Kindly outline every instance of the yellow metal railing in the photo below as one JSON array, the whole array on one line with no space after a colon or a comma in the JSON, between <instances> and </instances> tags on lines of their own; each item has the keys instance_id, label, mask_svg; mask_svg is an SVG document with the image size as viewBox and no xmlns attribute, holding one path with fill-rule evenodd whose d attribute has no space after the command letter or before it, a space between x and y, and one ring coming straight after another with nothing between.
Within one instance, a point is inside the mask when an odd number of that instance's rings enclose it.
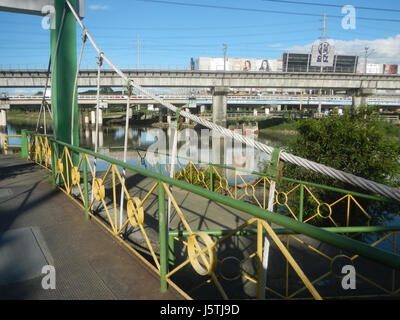
<instances>
[{"instance_id":1,"label":"yellow metal railing","mask_svg":"<svg viewBox=\"0 0 400 320\"><path fill-rule=\"evenodd\" d=\"M205 196L213 198L211 191L224 194L215 197L221 204L228 205L227 211L238 216L235 228L219 230L199 229L199 220L193 219L192 208L182 203L182 192L204 194L199 188L180 183L181 191L170 187L178 183L161 177L170 171L170 165L162 167L154 162L150 168L158 170L158 175L137 167L133 167L86 150L61 144L46 136L27 134L28 158L43 167L53 172L53 176L59 188L85 210L87 216L95 220L138 257L152 270L160 276L161 287L165 289L167 283L187 299L202 298L202 290L208 293L211 285L218 294L212 297L226 299L236 297L231 284L239 282L253 286L254 296L243 295L247 298L261 298L264 290L273 297L285 299L330 297L329 293L321 292L321 284L337 276L335 269L338 263L369 265L373 267L358 269L357 279L373 288L372 292L392 296L400 294L399 269L373 262L371 264L358 254L352 254L348 251L336 249L332 246L278 226L271 221L261 218L267 211L269 185L272 181L264 175L251 183L247 181L245 175L236 170L226 178L217 166L200 167L192 163L179 167L175 177L205 189ZM341 195L336 201L327 204L316 197L311 186L299 183L287 191L275 190L274 205L288 209L290 219L301 225L305 225L320 215L332 223L330 231L354 236L370 228L370 217L351 193ZM291 210L293 193L302 191L316 202L316 211L303 221L296 210ZM266 239L270 240L270 250L280 257L273 264L272 268L279 266L279 280L269 276L265 286L263 282L263 255ZM398 256L400 252L397 243L399 229L382 229L384 234L370 244L371 251L384 242L392 246L392 253ZM147 176L151 182L147 183L145 188L140 186L130 189L121 173L121 166ZM350 228L350 204L354 204L366 218L367 223L364 229ZM344 202L348 208L344 227L337 224L333 211L339 202ZM225 256L221 253L222 248L242 248L233 244L244 240L248 241L238 256L233 255ZM160 232L166 227L164 202L169 199L171 204L169 227L165 235ZM231 266L238 264L239 273L228 277L222 269L227 265ZM98 157L105 169L101 171L96 170L94 157ZM238 209L229 209L230 201L247 212L239 215ZM382 276L377 278L373 272L375 264L383 271ZM159 231L154 234L153 220L159 221ZM252 211L259 212L260 216L247 216ZM315 262L319 266L311 273L308 268L315 269ZM251 203L239 205L238 200ZM169 245L165 247L165 238ZM280 285L271 285L277 281Z\"/></svg>"},{"instance_id":2,"label":"yellow metal railing","mask_svg":"<svg viewBox=\"0 0 400 320\"><path fill-rule=\"evenodd\" d=\"M12 145L8 144L8 138L21 138L21 135L5 135L4 140L4 152L6 156L8 153L8 149L11 148L21 148L21 145Z\"/></svg>"},{"instance_id":3,"label":"yellow metal railing","mask_svg":"<svg viewBox=\"0 0 400 320\"><path fill-rule=\"evenodd\" d=\"M304 182L293 182L288 190L282 190L278 186L274 192L275 196L273 205L285 211L288 215L297 220L307 223L312 223L318 219L328 221L332 227L337 227L342 225L336 218L343 216L343 209L338 207L340 204L345 205L346 209L345 215L346 217L344 226L351 226L351 215L363 216L365 225L370 225L371 217L352 193L344 193L337 192L337 199L328 203L318 197L315 191L321 186L311 186ZM260 173L248 181L249 172L236 168L227 169L228 174L223 176L221 166L211 165L205 166L189 161L186 165L182 166L178 161L177 165L178 169L175 178L227 196L231 198L247 202L264 209L268 208L268 194L272 180L265 175ZM313 213L308 212L307 217L303 218L303 207L298 206L294 209L293 205L298 203L306 198L309 200L308 206L312 207ZM169 172L170 168L168 164L164 168L164 172ZM209 175L213 175L213 181L210 181ZM150 166L155 167L155 163Z\"/></svg>"}]
</instances>

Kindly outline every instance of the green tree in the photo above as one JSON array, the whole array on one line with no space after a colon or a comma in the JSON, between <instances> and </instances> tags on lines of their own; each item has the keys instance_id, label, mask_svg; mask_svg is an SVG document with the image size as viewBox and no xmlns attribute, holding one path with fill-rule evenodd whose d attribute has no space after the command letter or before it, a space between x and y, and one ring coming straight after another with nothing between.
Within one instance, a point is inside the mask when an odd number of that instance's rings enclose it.
<instances>
[{"instance_id":1,"label":"green tree","mask_svg":"<svg viewBox=\"0 0 400 320\"><path fill-rule=\"evenodd\" d=\"M301 157L383 184L394 187L399 187L400 167L400 146L397 141L387 138L384 125L378 118L374 108L362 107L358 109L352 109L343 115L333 115L329 117L318 119L307 119L299 122L297 126L298 135L296 139L290 142L286 150ZM348 185L338 180L286 163L284 167L283 176L364 193L369 193L362 189ZM381 204L372 203L369 201L359 200L363 207L367 207L369 214L376 216L384 212ZM327 203L331 203L338 199L338 194L324 190L313 190L321 200ZM305 217L316 212L311 206L316 202L308 197L305 202ZM316 224L324 225L330 222L325 219L316 219ZM280 187L287 189L288 183L281 182ZM390 211L398 213L399 209L397 205ZM342 208L343 213L342 226L344 222L345 208ZM362 223L355 220L353 224Z\"/></svg>"}]
</instances>

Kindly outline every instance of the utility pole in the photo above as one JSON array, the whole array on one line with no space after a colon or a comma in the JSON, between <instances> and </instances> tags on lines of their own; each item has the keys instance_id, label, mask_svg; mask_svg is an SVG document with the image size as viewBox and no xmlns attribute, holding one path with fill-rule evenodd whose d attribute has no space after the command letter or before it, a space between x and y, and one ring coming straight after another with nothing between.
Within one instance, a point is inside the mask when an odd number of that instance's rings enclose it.
<instances>
[{"instance_id":1,"label":"utility pole","mask_svg":"<svg viewBox=\"0 0 400 320\"><path fill-rule=\"evenodd\" d=\"M224 71L226 71L226 57L227 45L225 44L223 44L224 59Z\"/></svg>"},{"instance_id":2,"label":"utility pole","mask_svg":"<svg viewBox=\"0 0 400 320\"><path fill-rule=\"evenodd\" d=\"M322 44L325 43L326 39L326 29L327 31L326 22L329 20L326 17L326 13L324 13L324 18L319 21L322 21L323 23L323 28L321 29L322 28L318 29L323 31L322 32L322 37L320 38L322 42L321 42ZM321 70L319 71L323 72L323 58L324 56L323 51L323 47L321 47Z\"/></svg>"},{"instance_id":3,"label":"utility pole","mask_svg":"<svg viewBox=\"0 0 400 320\"><path fill-rule=\"evenodd\" d=\"M323 70L324 52L324 44L326 40L326 29L327 31L326 24L327 19L326 17L326 13L324 13L324 18L321 20L319 21L323 21L323 28L319 30L322 30L321 45L321 62L320 71L322 74ZM319 100L318 111L318 115L319 117L322 111L322 103L321 99L322 93L322 89L320 89L319 92Z\"/></svg>"},{"instance_id":4,"label":"utility pole","mask_svg":"<svg viewBox=\"0 0 400 320\"><path fill-rule=\"evenodd\" d=\"M137 59L138 69L140 69L140 53L141 55L140 48L140 36L138 33L137 44Z\"/></svg>"}]
</instances>

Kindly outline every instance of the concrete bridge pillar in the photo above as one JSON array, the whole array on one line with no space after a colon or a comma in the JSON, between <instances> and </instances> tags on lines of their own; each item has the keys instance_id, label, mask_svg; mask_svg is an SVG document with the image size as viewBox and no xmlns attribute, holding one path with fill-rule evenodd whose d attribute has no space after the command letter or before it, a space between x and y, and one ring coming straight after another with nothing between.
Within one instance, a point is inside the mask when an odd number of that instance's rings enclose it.
<instances>
[{"instance_id":1,"label":"concrete bridge pillar","mask_svg":"<svg viewBox=\"0 0 400 320\"><path fill-rule=\"evenodd\" d=\"M84 135L86 143L89 144L90 142L90 135L89 126L86 126L85 129L85 137Z\"/></svg>"},{"instance_id":2,"label":"concrete bridge pillar","mask_svg":"<svg viewBox=\"0 0 400 320\"><path fill-rule=\"evenodd\" d=\"M167 109L161 106L159 106L159 122L165 122L167 117Z\"/></svg>"},{"instance_id":3,"label":"concrete bridge pillar","mask_svg":"<svg viewBox=\"0 0 400 320\"><path fill-rule=\"evenodd\" d=\"M91 116L91 124L94 125L95 125L96 121L96 112L94 111L92 111L90 112Z\"/></svg>"},{"instance_id":4,"label":"concrete bridge pillar","mask_svg":"<svg viewBox=\"0 0 400 320\"><path fill-rule=\"evenodd\" d=\"M214 87L212 90L213 97L212 104L212 119L215 124L225 127L227 127L227 95L229 91L229 87Z\"/></svg>"},{"instance_id":5,"label":"concrete bridge pillar","mask_svg":"<svg viewBox=\"0 0 400 320\"><path fill-rule=\"evenodd\" d=\"M6 110L2 109L0 111L0 127L6 127L7 125L7 119Z\"/></svg>"},{"instance_id":6,"label":"concrete bridge pillar","mask_svg":"<svg viewBox=\"0 0 400 320\"><path fill-rule=\"evenodd\" d=\"M358 108L364 105L366 106L367 104L367 97L372 95L376 94L377 89L353 89L355 90L351 90L350 93L352 96L352 105L354 108Z\"/></svg>"},{"instance_id":7,"label":"concrete bridge pillar","mask_svg":"<svg viewBox=\"0 0 400 320\"><path fill-rule=\"evenodd\" d=\"M98 113L98 118L99 116L98 123L101 127L103 124L103 112L101 108L99 108Z\"/></svg>"},{"instance_id":8,"label":"concrete bridge pillar","mask_svg":"<svg viewBox=\"0 0 400 320\"><path fill-rule=\"evenodd\" d=\"M103 147L104 145L104 140L103 129L100 129L98 133L99 135L98 145L99 147Z\"/></svg>"},{"instance_id":9,"label":"concrete bridge pillar","mask_svg":"<svg viewBox=\"0 0 400 320\"><path fill-rule=\"evenodd\" d=\"M89 125L90 122L89 117L89 112L86 110L84 113L84 123L85 127Z\"/></svg>"},{"instance_id":10,"label":"concrete bridge pillar","mask_svg":"<svg viewBox=\"0 0 400 320\"><path fill-rule=\"evenodd\" d=\"M221 135L217 133L211 132L212 143L211 148L211 154L209 157L211 163L218 164L225 164L225 140Z\"/></svg>"},{"instance_id":11,"label":"concrete bridge pillar","mask_svg":"<svg viewBox=\"0 0 400 320\"><path fill-rule=\"evenodd\" d=\"M185 119L185 123L189 124L190 123L190 119L186 118ZM188 113L190 113L190 109L189 108L185 108L185 111Z\"/></svg>"},{"instance_id":12,"label":"concrete bridge pillar","mask_svg":"<svg viewBox=\"0 0 400 320\"><path fill-rule=\"evenodd\" d=\"M355 95L353 95L352 98L352 105L354 108L358 108L361 107L361 106L366 104L366 97Z\"/></svg>"},{"instance_id":13,"label":"concrete bridge pillar","mask_svg":"<svg viewBox=\"0 0 400 320\"><path fill-rule=\"evenodd\" d=\"M5 137L7 133L7 128L2 126L0 126L0 150L3 154L5 151Z\"/></svg>"}]
</instances>

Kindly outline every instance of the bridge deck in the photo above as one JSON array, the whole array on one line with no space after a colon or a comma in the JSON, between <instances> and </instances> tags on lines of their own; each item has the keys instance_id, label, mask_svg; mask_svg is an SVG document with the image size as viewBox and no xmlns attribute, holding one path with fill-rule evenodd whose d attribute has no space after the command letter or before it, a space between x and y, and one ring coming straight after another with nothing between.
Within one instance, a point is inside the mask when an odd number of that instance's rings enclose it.
<instances>
[{"instance_id":1,"label":"bridge deck","mask_svg":"<svg viewBox=\"0 0 400 320\"><path fill-rule=\"evenodd\" d=\"M27 161L10 156L0 155L0 299L130 299L147 300L182 299L179 295L170 288L164 295L160 290L160 283L156 274L149 270L132 254L115 240L94 221L86 220L81 208L51 184L48 172ZM54 265L56 272L56 289L43 290L42 279L47 275L40 272L45 264Z\"/></svg>"}]
</instances>

